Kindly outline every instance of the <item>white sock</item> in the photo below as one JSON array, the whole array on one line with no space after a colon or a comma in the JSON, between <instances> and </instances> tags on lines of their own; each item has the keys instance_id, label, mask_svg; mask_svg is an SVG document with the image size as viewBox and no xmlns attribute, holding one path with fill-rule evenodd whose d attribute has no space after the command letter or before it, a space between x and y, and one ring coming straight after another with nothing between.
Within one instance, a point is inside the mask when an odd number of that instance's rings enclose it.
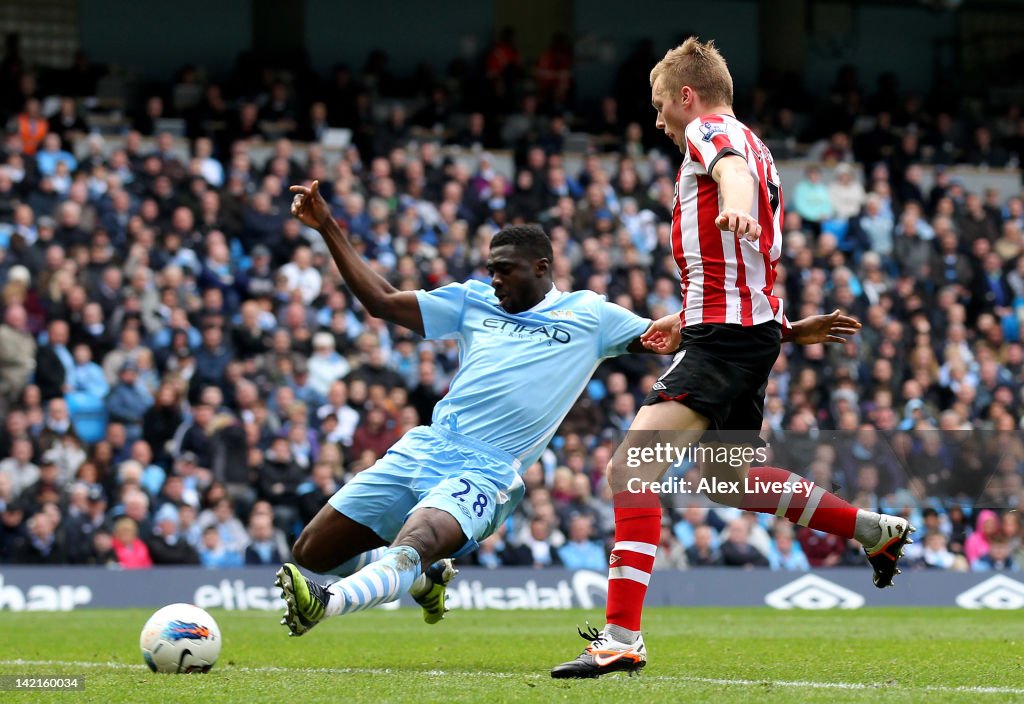
<instances>
[{"instance_id":1,"label":"white sock","mask_svg":"<svg viewBox=\"0 0 1024 704\"><path fill-rule=\"evenodd\" d=\"M882 531L879 524L880 518L880 514L862 509L859 509L857 514L855 528L854 538L866 548L869 549L876 545L882 537Z\"/></svg>"},{"instance_id":2,"label":"white sock","mask_svg":"<svg viewBox=\"0 0 1024 704\"><path fill-rule=\"evenodd\" d=\"M606 624L605 628L605 632L609 637L618 642L627 644L631 644L635 643L641 632L635 631L613 624Z\"/></svg>"}]
</instances>

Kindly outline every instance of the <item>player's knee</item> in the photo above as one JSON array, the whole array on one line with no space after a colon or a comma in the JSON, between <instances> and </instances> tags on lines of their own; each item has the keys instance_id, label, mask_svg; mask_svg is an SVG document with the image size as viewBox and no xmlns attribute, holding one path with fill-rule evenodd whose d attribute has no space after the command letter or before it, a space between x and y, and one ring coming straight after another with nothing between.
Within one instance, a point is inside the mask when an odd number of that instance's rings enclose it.
<instances>
[{"instance_id":1,"label":"player's knee","mask_svg":"<svg viewBox=\"0 0 1024 704\"><path fill-rule=\"evenodd\" d=\"M626 474L627 469L622 462L618 462L613 459L608 461L605 468L605 472L609 482L613 484L621 479Z\"/></svg>"},{"instance_id":2,"label":"player's knee","mask_svg":"<svg viewBox=\"0 0 1024 704\"><path fill-rule=\"evenodd\" d=\"M292 549L293 561L299 566L312 571L322 573L332 569L337 564L330 564L323 550L318 549L316 536L307 527L300 535Z\"/></svg>"},{"instance_id":3,"label":"player's knee","mask_svg":"<svg viewBox=\"0 0 1024 704\"><path fill-rule=\"evenodd\" d=\"M425 560L429 559L438 552L440 537L437 527L427 522L421 522L407 529L396 541L394 545L402 545L411 547Z\"/></svg>"},{"instance_id":4,"label":"player's knee","mask_svg":"<svg viewBox=\"0 0 1024 704\"><path fill-rule=\"evenodd\" d=\"M718 492L705 492L705 496L712 501L721 505L735 508L739 508L739 502L734 494Z\"/></svg>"},{"instance_id":5,"label":"player's knee","mask_svg":"<svg viewBox=\"0 0 1024 704\"><path fill-rule=\"evenodd\" d=\"M309 543L308 532L304 530L297 539L292 548L292 557L294 562L298 565L304 567L308 567L307 562L307 554Z\"/></svg>"},{"instance_id":6,"label":"player's knee","mask_svg":"<svg viewBox=\"0 0 1024 704\"><path fill-rule=\"evenodd\" d=\"M724 471L713 467L704 466L701 476L707 486L716 487L716 490L704 490L704 495L712 501L719 504L739 509L742 503L742 480L732 468L728 468Z\"/></svg>"},{"instance_id":7,"label":"player's knee","mask_svg":"<svg viewBox=\"0 0 1024 704\"><path fill-rule=\"evenodd\" d=\"M612 460L607 463L606 470L606 474L609 483L614 495L629 490L630 479L638 475L637 470L629 467L625 462Z\"/></svg>"}]
</instances>

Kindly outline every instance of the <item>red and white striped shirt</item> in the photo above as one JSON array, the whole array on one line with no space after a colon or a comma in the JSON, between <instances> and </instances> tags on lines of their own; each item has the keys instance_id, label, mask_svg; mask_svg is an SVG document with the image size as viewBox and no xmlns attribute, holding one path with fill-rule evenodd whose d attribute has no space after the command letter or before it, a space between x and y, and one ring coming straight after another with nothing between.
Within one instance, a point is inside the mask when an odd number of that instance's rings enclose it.
<instances>
[{"instance_id":1,"label":"red and white striped shirt","mask_svg":"<svg viewBox=\"0 0 1024 704\"><path fill-rule=\"evenodd\" d=\"M686 149L677 180L672 226L672 250L680 274L683 305L682 326L704 323L724 323L751 326L774 320L786 326L782 299L773 294L776 264L781 255L783 206L779 175L772 157L764 143L736 118L726 115L708 115L694 119L685 129ZM745 159L758 188L751 212L763 229L760 238L753 242L729 232L719 230L715 223L720 211L719 184L710 176L718 159L727 155L737 155Z\"/></svg>"}]
</instances>

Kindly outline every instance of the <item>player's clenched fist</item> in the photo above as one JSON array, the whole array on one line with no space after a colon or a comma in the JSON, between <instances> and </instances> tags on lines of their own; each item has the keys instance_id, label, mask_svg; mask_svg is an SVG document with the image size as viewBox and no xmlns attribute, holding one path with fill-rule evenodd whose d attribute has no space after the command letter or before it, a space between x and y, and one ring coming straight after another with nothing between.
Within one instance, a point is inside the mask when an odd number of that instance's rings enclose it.
<instances>
[{"instance_id":1,"label":"player's clenched fist","mask_svg":"<svg viewBox=\"0 0 1024 704\"><path fill-rule=\"evenodd\" d=\"M723 209L716 219L716 226L721 230L735 233L738 236L744 237L749 240L755 241L760 237L762 228L754 217L748 213L735 209Z\"/></svg>"},{"instance_id":2,"label":"player's clenched fist","mask_svg":"<svg viewBox=\"0 0 1024 704\"><path fill-rule=\"evenodd\" d=\"M289 190L295 194L291 207L291 214L309 227L320 229L325 221L332 216L328 205L320 193L318 181L313 181L311 187L292 185Z\"/></svg>"}]
</instances>

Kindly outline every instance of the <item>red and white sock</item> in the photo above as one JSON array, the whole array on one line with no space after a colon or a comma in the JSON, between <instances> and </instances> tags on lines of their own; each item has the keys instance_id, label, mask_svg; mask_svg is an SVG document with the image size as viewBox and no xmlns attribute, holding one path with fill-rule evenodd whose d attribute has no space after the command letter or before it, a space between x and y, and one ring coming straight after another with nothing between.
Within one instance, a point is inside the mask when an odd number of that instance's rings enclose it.
<instances>
[{"instance_id":1,"label":"red and white sock","mask_svg":"<svg viewBox=\"0 0 1024 704\"><path fill-rule=\"evenodd\" d=\"M807 480L787 470L771 467L751 467L748 472L746 485L755 489L744 494L740 507L745 510L763 513L773 513L777 516L784 517L796 524L847 538L855 537L858 509L842 499ZM789 490L775 491L770 488L773 482L789 483ZM798 484L803 488L800 493L793 491L792 487Z\"/></svg>"},{"instance_id":2,"label":"red and white sock","mask_svg":"<svg viewBox=\"0 0 1024 704\"><path fill-rule=\"evenodd\" d=\"M609 559L609 577L606 610L606 623L621 635L622 630L638 633L640 628L643 605L651 575L661 531L662 510L657 494L623 492L614 496L615 514L615 544Z\"/></svg>"}]
</instances>

